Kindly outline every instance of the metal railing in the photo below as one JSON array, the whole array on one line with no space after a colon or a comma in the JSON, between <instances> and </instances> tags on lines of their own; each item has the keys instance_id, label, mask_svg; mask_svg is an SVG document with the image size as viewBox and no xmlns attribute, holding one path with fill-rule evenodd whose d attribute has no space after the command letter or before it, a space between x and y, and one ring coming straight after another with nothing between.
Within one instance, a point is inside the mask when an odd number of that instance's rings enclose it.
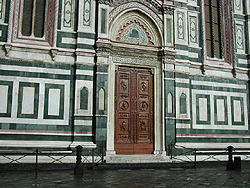
<instances>
[{"instance_id":1,"label":"metal railing","mask_svg":"<svg viewBox=\"0 0 250 188\"><path fill-rule=\"evenodd\" d=\"M1 155L4 162L0 163L0 169L2 170L9 171L14 170L18 167L18 170L30 170L34 171L37 176L38 171L45 170L74 169L74 163L68 161L65 157L73 157L77 156L77 147L75 148L65 148L65 150L51 150L47 149L47 150L39 148L35 148L28 150L13 150L15 149L0 150L0 157ZM104 143L102 143L95 148L82 148L83 153L81 156L82 161L81 162L83 165L87 163L93 166L97 165L99 163L104 163ZM38 159L43 159L43 162L40 162L41 160Z\"/></svg>"},{"instance_id":2,"label":"metal railing","mask_svg":"<svg viewBox=\"0 0 250 188\"><path fill-rule=\"evenodd\" d=\"M183 146L180 146L174 143L170 143L168 149L168 153L170 157L173 161L180 162L188 163L194 165L195 168L197 164L199 164L207 161L226 162L234 162L232 161L231 161L233 156L238 156L242 158L241 160L244 161L249 161L250 159L250 148L234 148L233 146L229 146L226 148L187 148Z\"/></svg>"}]
</instances>

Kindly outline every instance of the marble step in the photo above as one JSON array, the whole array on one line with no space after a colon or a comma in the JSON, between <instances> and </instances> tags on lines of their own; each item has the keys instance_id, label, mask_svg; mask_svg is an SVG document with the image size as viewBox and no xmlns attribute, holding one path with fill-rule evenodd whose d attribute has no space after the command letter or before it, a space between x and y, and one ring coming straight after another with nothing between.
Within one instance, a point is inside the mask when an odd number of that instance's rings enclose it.
<instances>
[{"instance_id":1,"label":"marble step","mask_svg":"<svg viewBox=\"0 0 250 188\"><path fill-rule=\"evenodd\" d=\"M160 155L113 155L115 156L110 156L106 157L106 162L109 163L153 163L166 162L166 159L162 158L164 157Z\"/></svg>"}]
</instances>

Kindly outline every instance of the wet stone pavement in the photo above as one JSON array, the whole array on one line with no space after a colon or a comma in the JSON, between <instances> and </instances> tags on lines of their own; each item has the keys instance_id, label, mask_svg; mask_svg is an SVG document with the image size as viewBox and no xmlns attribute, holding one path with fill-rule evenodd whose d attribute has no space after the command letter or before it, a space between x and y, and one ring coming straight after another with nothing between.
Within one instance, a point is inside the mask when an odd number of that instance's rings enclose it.
<instances>
[{"instance_id":1,"label":"wet stone pavement","mask_svg":"<svg viewBox=\"0 0 250 188\"><path fill-rule=\"evenodd\" d=\"M182 168L171 168L166 170L158 169L151 169L131 170L127 169L115 170L85 170L83 177L74 177L73 171L48 171L38 172L37 178L33 172L0 172L0 186L5 188L10 187L19 187L23 188L30 187L67 187L100 188L104 187L117 188L149 188L153 187L158 188L166 187L183 188L194 187L198 188L209 187L215 188L220 187L224 188L229 187L250 187L250 168L244 168L239 171L226 171L224 167L210 167L206 168L188 169Z\"/></svg>"}]
</instances>

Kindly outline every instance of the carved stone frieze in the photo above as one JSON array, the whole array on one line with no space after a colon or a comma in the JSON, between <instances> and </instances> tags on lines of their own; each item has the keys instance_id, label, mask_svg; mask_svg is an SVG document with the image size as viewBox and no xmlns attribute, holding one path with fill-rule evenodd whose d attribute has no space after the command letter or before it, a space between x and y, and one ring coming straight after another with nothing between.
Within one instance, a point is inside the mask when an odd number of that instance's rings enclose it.
<instances>
[{"instance_id":1,"label":"carved stone frieze","mask_svg":"<svg viewBox=\"0 0 250 188\"><path fill-rule=\"evenodd\" d=\"M116 7L110 12L109 17L109 23L111 23L115 18L116 17L120 14L125 10L131 9L135 7L136 7L141 10L142 10L148 14L151 17L161 30L162 32L163 30L163 24L162 20L159 16L159 15L152 11L153 10L149 8L140 2L131 2L129 3L125 3L120 5Z\"/></svg>"},{"instance_id":2,"label":"carved stone frieze","mask_svg":"<svg viewBox=\"0 0 250 188\"><path fill-rule=\"evenodd\" d=\"M161 6L162 2L161 1L151 0L130 0L133 2L138 2L143 4L147 6L148 7L149 7L155 12L160 14L162 11L162 4ZM129 0L116 0L115 2L114 0L113 6L118 6L125 3L131 1Z\"/></svg>"},{"instance_id":3,"label":"carved stone frieze","mask_svg":"<svg viewBox=\"0 0 250 188\"><path fill-rule=\"evenodd\" d=\"M173 15L174 13L174 8L173 7L165 6L164 8L163 6L164 14Z\"/></svg>"},{"instance_id":4,"label":"carved stone frieze","mask_svg":"<svg viewBox=\"0 0 250 188\"><path fill-rule=\"evenodd\" d=\"M105 4L111 6L113 5L113 0L99 0L100 5L101 4Z\"/></svg>"},{"instance_id":5,"label":"carved stone frieze","mask_svg":"<svg viewBox=\"0 0 250 188\"><path fill-rule=\"evenodd\" d=\"M157 58L139 58L141 59L137 58L125 57L113 56L113 62L120 63L132 64L139 65L157 66L161 65L160 64L160 60L159 62Z\"/></svg>"}]
</instances>

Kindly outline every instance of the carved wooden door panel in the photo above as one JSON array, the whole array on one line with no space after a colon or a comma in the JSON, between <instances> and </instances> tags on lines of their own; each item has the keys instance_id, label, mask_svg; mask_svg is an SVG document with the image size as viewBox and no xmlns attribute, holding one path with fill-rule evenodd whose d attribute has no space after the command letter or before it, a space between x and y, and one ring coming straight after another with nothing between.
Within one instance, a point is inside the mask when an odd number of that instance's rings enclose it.
<instances>
[{"instance_id":1,"label":"carved wooden door panel","mask_svg":"<svg viewBox=\"0 0 250 188\"><path fill-rule=\"evenodd\" d=\"M116 81L115 114L116 118L115 139L115 150L117 154L151 154L153 151L153 76L151 73L150 69L143 69L133 68L119 67L116 73Z\"/></svg>"}]
</instances>

